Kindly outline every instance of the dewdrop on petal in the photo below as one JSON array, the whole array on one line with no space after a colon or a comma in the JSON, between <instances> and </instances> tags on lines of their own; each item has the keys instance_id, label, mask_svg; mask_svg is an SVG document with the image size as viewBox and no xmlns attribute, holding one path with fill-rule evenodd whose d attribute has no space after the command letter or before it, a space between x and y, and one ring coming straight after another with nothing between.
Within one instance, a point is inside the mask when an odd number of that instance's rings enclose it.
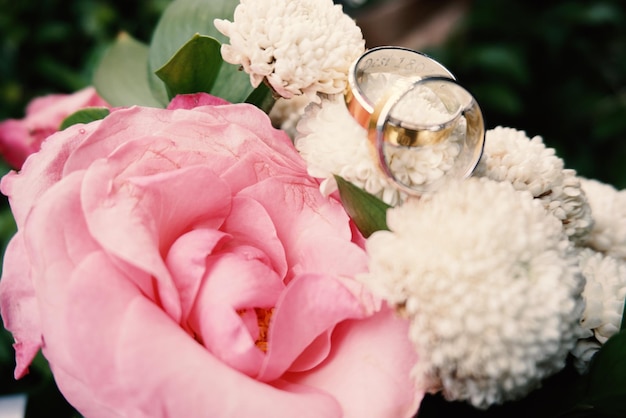
<instances>
[{"instance_id":1,"label":"dewdrop on petal","mask_svg":"<svg viewBox=\"0 0 626 418\"><path fill-rule=\"evenodd\" d=\"M484 152L474 175L488 178L498 181L508 181L518 190L526 190L543 203L544 207L561 221L565 232L574 243L583 246L593 225L592 215L587 199L574 170L564 168L564 161L556 155L554 149L547 148L539 135L529 139L524 132L510 128L499 127L487 131Z\"/></svg>"},{"instance_id":2,"label":"dewdrop on petal","mask_svg":"<svg viewBox=\"0 0 626 418\"><path fill-rule=\"evenodd\" d=\"M578 370L584 371L595 354L606 341L620 330L626 295L626 261L608 256L587 248L581 250L578 257L580 268L586 280L583 296L585 301L585 309L582 316L581 325L586 331L585 338L580 340L572 352L577 360L575 364Z\"/></svg>"},{"instance_id":3,"label":"dewdrop on petal","mask_svg":"<svg viewBox=\"0 0 626 418\"><path fill-rule=\"evenodd\" d=\"M223 59L232 64L241 65L244 71L249 74L252 85L256 87L265 80L279 96L287 98L303 94L318 102L317 93L330 94L343 93L346 87L348 70L353 60L364 52L365 44L361 31L352 18L344 14L340 5L336 5L330 0L241 0L234 13L234 21L216 19L214 23L217 30L229 38L230 44L223 44L221 51Z\"/></svg>"},{"instance_id":4,"label":"dewdrop on petal","mask_svg":"<svg viewBox=\"0 0 626 418\"><path fill-rule=\"evenodd\" d=\"M611 185L607 184L591 179L579 178L583 189L587 196L591 208L594 224L589 236L587 245L595 250L603 253L626 261L626 190L618 190Z\"/></svg>"},{"instance_id":5,"label":"dewdrop on petal","mask_svg":"<svg viewBox=\"0 0 626 418\"><path fill-rule=\"evenodd\" d=\"M385 299L411 320L409 335L420 358L412 371L418 387L433 392L441 390L447 399L467 401L479 408L521 398L540 385L540 381L565 367L566 357L582 333L579 322L583 307L581 294L584 280L578 268L573 245L563 233L561 222L546 212L540 203L527 192L516 191L510 183L471 178L464 181L450 183L435 193L411 200L388 211L387 218L390 231L377 231L366 242L370 259L369 272L359 277L376 294Z\"/></svg>"}]
</instances>

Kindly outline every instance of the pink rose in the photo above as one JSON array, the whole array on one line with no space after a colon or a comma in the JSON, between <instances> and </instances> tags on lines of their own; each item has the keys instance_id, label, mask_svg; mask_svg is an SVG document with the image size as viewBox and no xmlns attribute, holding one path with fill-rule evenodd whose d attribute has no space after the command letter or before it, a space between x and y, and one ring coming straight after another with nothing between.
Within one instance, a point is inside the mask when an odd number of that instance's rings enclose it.
<instances>
[{"instance_id":1,"label":"pink rose","mask_svg":"<svg viewBox=\"0 0 626 418\"><path fill-rule=\"evenodd\" d=\"M30 102L26 110L26 115L22 120L10 119L0 122L0 153L11 166L17 169L21 168L26 158L31 154L38 151L45 138L58 131L61 123L66 117L83 108L90 107L110 107L104 100L100 98L93 87L88 87L72 94L55 94L37 98Z\"/></svg>"},{"instance_id":2,"label":"pink rose","mask_svg":"<svg viewBox=\"0 0 626 418\"><path fill-rule=\"evenodd\" d=\"M19 230L7 248L0 290L1 311L7 328L14 334L17 357L16 377L22 376L41 347L63 395L87 417L390 417L412 417L422 396L414 387L408 373L417 359L407 336L408 323L380 304L352 277L366 268L366 255L353 236L350 221L338 200L324 198L285 133L272 128L268 117L252 105L240 104L172 110L135 107L116 111L103 120L84 125L76 125L58 133L24 164L22 172L5 175L0 188L9 198Z\"/></svg>"}]
</instances>

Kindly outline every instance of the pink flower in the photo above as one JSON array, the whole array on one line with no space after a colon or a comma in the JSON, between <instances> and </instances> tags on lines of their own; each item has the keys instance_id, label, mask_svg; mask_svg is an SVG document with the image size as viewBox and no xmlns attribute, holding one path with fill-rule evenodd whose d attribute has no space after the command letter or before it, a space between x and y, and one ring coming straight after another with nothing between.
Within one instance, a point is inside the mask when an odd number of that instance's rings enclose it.
<instances>
[{"instance_id":1,"label":"pink flower","mask_svg":"<svg viewBox=\"0 0 626 418\"><path fill-rule=\"evenodd\" d=\"M26 115L22 120L10 119L0 122L0 153L11 166L17 169L21 168L26 158L31 154L38 151L45 138L58 131L61 123L66 117L83 108L90 107L110 107L104 100L100 98L93 87L88 87L72 94L55 94L37 98L30 102L26 110Z\"/></svg>"},{"instance_id":2,"label":"pink flower","mask_svg":"<svg viewBox=\"0 0 626 418\"><path fill-rule=\"evenodd\" d=\"M209 105L214 105L212 106L230 104L229 102L219 97L204 93L195 93L193 94L180 94L175 96L167 106L168 109L192 109L200 106Z\"/></svg>"},{"instance_id":3,"label":"pink flower","mask_svg":"<svg viewBox=\"0 0 626 418\"><path fill-rule=\"evenodd\" d=\"M7 248L0 290L1 315L16 341L17 362L16 377L22 376L39 348L43 350L63 395L87 417L354 417L411 417L423 395L415 391L409 372L416 359L407 336L408 324L374 298L352 277L366 269L366 256L339 201L322 197L286 134L272 128L268 117L252 105L240 104L172 110L135 107L118 110L101 121L71 127L45 142L41 151L28 159L20 173L13 172L2 178L1 189L9 198L19 230Z\"/></svg>"}]
</instances>

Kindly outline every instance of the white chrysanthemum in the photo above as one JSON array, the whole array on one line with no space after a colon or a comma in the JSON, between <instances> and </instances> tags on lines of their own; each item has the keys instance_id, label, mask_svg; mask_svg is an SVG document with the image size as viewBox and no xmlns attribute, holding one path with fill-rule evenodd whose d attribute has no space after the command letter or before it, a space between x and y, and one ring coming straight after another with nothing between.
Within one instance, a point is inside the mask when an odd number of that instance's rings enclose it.
<instances>
[{"instance_id":1,"label":"white chrysanthemum","mask_svg":"<svg viewBox=\"0 0 626 418\"><path fill-rule=\"evenodd\" d=\"M441 391L450 400L466 400L481 408L522 397L538 386L541 380L563 368L568 354L581 334L579 319L583 309L581 294L583 283L571 243L563 232L560 222L552 216L527 192L516 191L509 183L472 178L450 184L435 193L405 203L388 211L387 220L390 231L377 231L367 240L367 250L370 257L370 272L359 277L375 293L393 304L410 319L410 337L420 358L412 371L419 387L429 391Z\"/></svg>"},{"instance_id":2,"label":"white chrysanthemum","mask_svg":"<svg viewBox=\"0 0 626 418\"><path fill-rule=\"evenodd\" d=\"M584 244L593 225L591 210L574 169L564 169L564 161L556 155L554 149L546 147L541 137L536 136L531 139L526 136L525 132L509 128L498 127L487 131L483 156L475 172L475 176L483 176L498 181L508 181L518 190L528 190L536 198L541 200L547 210L562 221L564 231L576 244Z\"/></svg>"},{"instance_id":3,"label":"white chrysanthemum","mask_svg":"<svg viewBox=\"0 0 626 418\"><path fill-rule=\"evenodd\" d=\"M350 114L341 95L336 95L322 100L321 104L312 104L308 106L302 118L298 124L295 142L296 147L307 163L308 171L311 176L325 180L322 184L322 191L327 194L331 193L337 188L333 175L338 175L359 187L380 198L390 205L394 205L404 198L401 194L378 168L376 160L368 143L366 130L358 124Z\"/></svg>"},{"instance_id":4,"label":"white chrysanthemum","mask_svg":"<svg viewBox=\"0 0 626 418\"><path fill-rule=\"evenodd\" d=\"M348 70L352 62L364 52L365 44L361 31L352 18L344 14L340 5L336 5L330 0L242 0L235 10L233 22L217 19L214 23L216 28L229 39L230 43L222 46L221 53L226 62L241 65L250 76L251 84L256 87L265 79L280 96L287 98L304 94L314 101L317 93L333 94L342 93L346 88Z\"/></svg>"},{"instance_id":5,"label":"white chrysanthemum","mask_svg":"<svg viewBox=\"0 0 626 418\"><path fill-rule=\"evenodd\" d=\"M572 352L577 359L577 368L581 371L585 369L593 356L606 341L620 330L626 295L626 262L603 254L588 248L580 251L579 256L579 265L586 282L583 294L585 302L585 309L582 316L581 325L587 332L587 338L581 340Z\"/></svg>"},{"instance_id":6,"label":"white chrysanthemum","mask_svg":"<svg viewBox=\"0 0 626 418\"><path fill-rule=\"evenodd\" d=\"M612 186L595 180L580 178L582 187L587 196L591 208L594 224L589 236L588 246L598 251L626 261L626 190L619 191Z\"/></svg>"}]
</instances>

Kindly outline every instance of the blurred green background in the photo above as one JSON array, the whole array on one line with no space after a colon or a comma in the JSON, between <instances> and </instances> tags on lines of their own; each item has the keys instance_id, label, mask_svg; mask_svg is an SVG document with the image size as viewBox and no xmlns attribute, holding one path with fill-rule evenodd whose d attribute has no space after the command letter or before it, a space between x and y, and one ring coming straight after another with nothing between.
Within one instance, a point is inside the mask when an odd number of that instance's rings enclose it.
<instances>
[{"instance_id":1,"label":"blurred green background","mask_svg":"<svg viewBox=\"0 0 626 418\"><path fill-rule=\"evenodd\" d=\"M529 136L542 135L547 146L555 148L568 167L576 169L579 174L626 189L626 10L623 0L529 2L521 0L344 0L344 7L358 22L367 22L370 35L387 35L396 23L391 19L379 19L382 7L395 8L397 15L409 23L409 30L437 31L443 27L439 20L449 5L462 11L461 16L445 33L445 39L425 44L422 50L446 65L463 85L474 94L481 106L489 128L501 125L525 130ZM160 14L171 0L146 0L142 2L128 2L121 0L79 0L24 2L0 0L0 119L21 118L27 103L36 96L51 93L69 93L90 84L94 66L106 47L121 30L147 43ZM0 394L28 391L31 395L27 416L70 416L72 411L55 390L44 360L40 358L29 377L17 383L13 380L12 370L14 366L10 335L4 332L0 345ZM15 229L6 200L0 200L0 243L3 248ZM1 175L9 168L0 162ZM410 3L409 13L400 9ZM397 44L392 36L386 42Z\"/></svg>"}]
</instances>

